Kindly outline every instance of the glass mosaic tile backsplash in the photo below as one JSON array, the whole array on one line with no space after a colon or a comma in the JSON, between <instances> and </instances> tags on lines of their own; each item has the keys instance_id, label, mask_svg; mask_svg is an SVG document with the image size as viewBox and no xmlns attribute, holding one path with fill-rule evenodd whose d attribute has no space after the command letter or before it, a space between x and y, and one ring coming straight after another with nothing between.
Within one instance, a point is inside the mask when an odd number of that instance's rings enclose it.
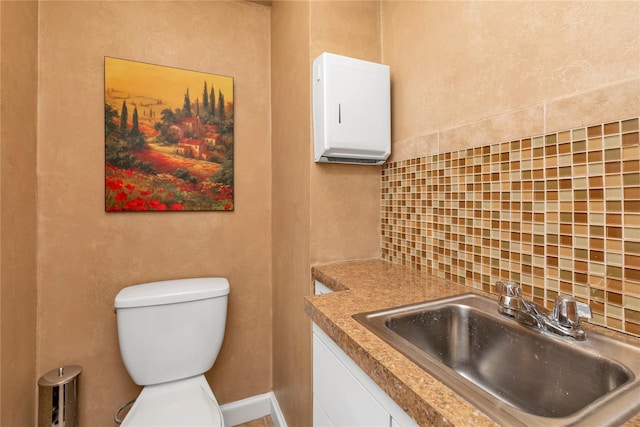
<instances>
[{"instance_id":1,"label":"glass mosaic tile backsplash","mask_svg":"<svg viewBox=\"0 0 640 427\"><path fill-rule=\"evenodd\" d=\"M496 280L513 280L522 284L524 295L549 308L558 294L571 294L590 305L594 315L592 323L640 336L640 159L639 118L633 118L534 137L389 163L382 170L382 258L392 262L405 265L482 290L493 292Z\"/></svg>"}]
</instances>

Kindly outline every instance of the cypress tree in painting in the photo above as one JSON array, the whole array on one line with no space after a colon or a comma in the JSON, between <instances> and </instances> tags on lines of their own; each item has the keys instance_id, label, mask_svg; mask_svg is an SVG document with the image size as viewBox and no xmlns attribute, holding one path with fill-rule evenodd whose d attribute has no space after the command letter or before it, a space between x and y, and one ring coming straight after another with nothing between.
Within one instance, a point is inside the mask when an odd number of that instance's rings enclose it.
<instances>
[{"instance_id":1,"label":"cypress tree in painting","mask_svg":"<svg viewBox=\"0 0 640 427\"><path fill-rule=\"evenodd\" d=\"M208 98L207 85L205 80L204 84L203 95L203 109L206 113L208 110Z\"/></svg>"},{"instance_id":2,"label":"cypress tree in painting","mask_svg":"<svg viewBox=\"0 0 640 427\"><path fill-rule=\"evenodd\" d=\"M139 133L138 114L137 110L137 106L134 105L134 109L132 119L132 127L131 134L135 136Z\"/></svg>"},{"instance_id":3,"label":"cypress tree in painting","mask_svg":"<svg viewBox=\"0 0 640 427\"><path fill-rule=\"evenodd\" d=\"M136 150L143 148L145 144L145 138L143 133L139 129L137 106L134 103L134 109L132 117L132 128L128 135L127 141L130 147Z\"/></svg>"},{"instance_id":4,"label":"cypress tree in painting","mask_svg":"<svg viewBox=\"0 0 640 427\"><path fill-rule=\"evenodd\" d=\"M191 103L189 94L189 90L187 87L187 89L184 100L183 113L185 117L192 117L191 110Z\"/></svg>"},{"instance_id":5,"label":"cypress tree in painting","mask_svg":"<svg viewBox=\"0 0 640 427\"><path fill-rule=\"evenodd\" d=\"M126 101L123 101L120 119L120 125L121 137L126 137L127 133L128 128L127 130L128 113L126 103Z\"/></svg>"},{"instance_id":6,"label":"cypress tree in painting","mask_svg":"<svg viewBox=\"0 0 640 427\"><path fill-rule=\"evenodd\" d=\"M215 116L215 93L213 85L211 86L210 95L210 111L211 119L213 120Z\"/></svg>"},{"instance_id":7,"label":"cypress tree in painting","mask_svg":"<svg viewBox=\"0 0 640 427\"><path fill-rule=\"evenodd\" d=\"M219 111L218 116L219 124L222 125L225 119L225 116L224 103L225 105L224 96L220 89L219 91L218 106Z\"/></svg>"}]
</instances>

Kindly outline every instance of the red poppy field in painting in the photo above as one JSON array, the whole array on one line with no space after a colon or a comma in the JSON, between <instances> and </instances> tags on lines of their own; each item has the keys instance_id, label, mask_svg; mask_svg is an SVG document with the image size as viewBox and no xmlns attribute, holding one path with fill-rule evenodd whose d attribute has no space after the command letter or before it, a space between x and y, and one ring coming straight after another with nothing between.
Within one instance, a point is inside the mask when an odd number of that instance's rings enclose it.
<instances>
[{"instance_id":1,"label":"red poppy field in painting","mask_svg":"<svg viewBox=\"0 0 640 427\"><path fill-rule=\"evenodd\" d=\"M233 78L111 58L105 59L105 210L110 211L179 211L234 210L233 171Z\"/></svg>"},{"instance_id":2,"label":"red poppy field in painting","mask_svg":"<svg viewBox=\"0 0 640 427\"><path fill-rule=\"evenodd\" d=\"M106 203L109 211L164 211L168 210L179 211L186 210L184 206L192 206L204 203L211 205L219 206L224 210L230 210L233 206L233 190L223 184L206 181L195 183L187 182L169 174L161 174L151 175L128 169L122 170L114 166L106 165Z\"/></svg>"}]
</instances>

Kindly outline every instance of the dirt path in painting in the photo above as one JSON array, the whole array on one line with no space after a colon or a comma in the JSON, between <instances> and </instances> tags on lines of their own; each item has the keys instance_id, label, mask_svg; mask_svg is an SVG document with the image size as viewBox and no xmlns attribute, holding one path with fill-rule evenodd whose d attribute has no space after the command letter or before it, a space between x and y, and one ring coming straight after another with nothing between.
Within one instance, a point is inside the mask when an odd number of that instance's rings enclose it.
<instances>
[{"instance_id":1,"label":"dirt path in painting","mask_svg":"<svg viewBox=\"0 0 640 427\"><path fill-rule=\"evenodd\" d=\"M141 151L134 154L141 161L151 163L158 174L166 173L167 174L173 174L177 169L181 168L186 170L200 181L204 181L217 172L220 167L217 163L187 158L171 153L176 148L170 147L164 147L154 143L150 143Z\"/></svg>"}]
</instances>

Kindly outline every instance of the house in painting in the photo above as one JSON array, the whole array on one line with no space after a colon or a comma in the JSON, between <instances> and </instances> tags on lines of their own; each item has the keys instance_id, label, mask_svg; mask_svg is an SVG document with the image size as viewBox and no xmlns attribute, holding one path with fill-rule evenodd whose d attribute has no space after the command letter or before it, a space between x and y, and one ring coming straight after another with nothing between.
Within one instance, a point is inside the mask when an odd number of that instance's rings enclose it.
<instances>
[{"instance_id":1,"label":"house in painting","mask_svg":"<svg viewBox=\"0 0 640 427\"><path fill-rule=\"evenodd\" d=\"M190 117L188 118L181 118L180 123L172 124L168 130L170 135L174 138L178 140L186 138L200 138L207 132L209 132L209 126L203 125L199 117L194 118Z\"/></svg>"},{"instance_id":2,"label":"house in painting","mask_svg":"<svg viewBox=\"0 0 640 427\"><path fill-rule=\"evenodd\" d=\"M181 119L182 125L185 129L185 136L199 137L203 135L205 131L204 125L202 123L199 117L189 117Z\"/></svg>"},{"instance_id":3,"label":"house in painting","mask_svg":"<svg viewBox=\"0 0 640 427\"><path fill-rule=\"evenodd\" d=\"M220 136L220 134L216 133L208 133L204 135L204 142L209 146L215 146L217 143L217 141Z\"/></svg>"},{"instance_id":4,"label":"house in painting","mask_svg":"<svg viewBox=\"0 0 640 427\"><path fill-rule=\"evenodd\" d=\"M176 152L180 155L185 157L197 159L207 159L208 156L207 145L203 139L184 138L179 141Z\"/></svg>"}]
</instances>

